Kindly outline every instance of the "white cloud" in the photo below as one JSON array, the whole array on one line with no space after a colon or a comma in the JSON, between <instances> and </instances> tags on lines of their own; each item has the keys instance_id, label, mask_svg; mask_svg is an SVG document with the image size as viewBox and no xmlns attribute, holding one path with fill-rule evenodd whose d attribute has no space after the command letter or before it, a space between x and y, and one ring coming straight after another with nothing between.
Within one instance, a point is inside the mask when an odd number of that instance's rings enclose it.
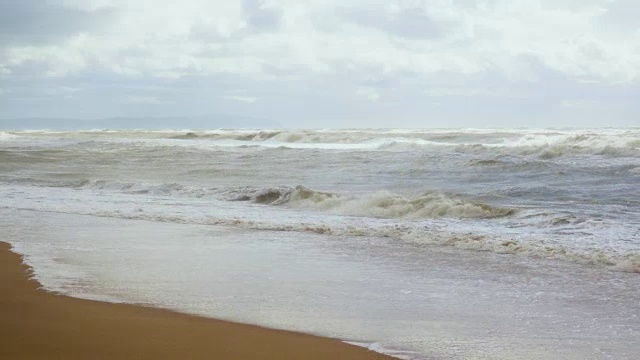
<instances>
[{"instance_id":1,"label":"white cloud","mask_svg":"<svg viewBox=\"0 0 640 360\"><path fill-rule=\"evenodd\" d=\"M599 104L599 102L595 100L573 99L566 99L560 102L561 106L568 108L578 108L582 109L589 108L597 108Z\"/></svg>"},{"instance_id":2,"label":"white cloud","mask_svg":"<svg viewBox=\"0 0 640 360\"><path fill-rule=\"evenodd\" d=\"M165 103L164 101L157 97L151 96L128 96L122 100L122 102L130 104L151 104L156 105Z\"/></svg>"},{"instance_id":3,"label":"white cloud","mask_svg":"<svg viewBox=\"0 0 640 360\"><path fill-rule=\"evenodd\" d=\"M49 76L63 76L96 67L120 74L178 78L189 75L230 74L268 77L270 69L306 74L335 74L344 66L355 68L373 68L385 73L407 72L425 75L444 72L472 75L496 70L514 80L536 81L536 71L521 61L522 56L537 58L546 67L578 79L606 82L631 82L640 79L640 30L632 31L615 30L601 20L616 3L609 0L569 1L494 0L490 1L395 1L379 7L378 2L325 0L303 3L291 0L270 0L261 2L186 0L178 4L168 0L140 1L106 0L81 1L64 0L65 6L90 12L108 8L118 12L111 25L95 33L81 33L49 44L8 47L0 58L0 68L10 69L28 62L45 63Z\"/></svg>"},{"instance_id":4,"label":"white cloud","mask_svg":"<svg viewBox=\"0 0 640 360\"><path fill-rule=\"evenodd\" d=\"M403 0L382 2L370 0L234 0L226 1L194 0L25 0L10 2L9 11L0 12L0 82L6 114L49 116L124 115L200 114L217 111L259 117L271 117L314 126L323 119L342 125L349 119L408 119L421 127L430 119L441 119L449 125L452 119L504 119L503 124L531 121L555 124L550 115L566 121L600 116L607 111L589 111L597 107L608 109L618 105L619 117L636 124L639 108L635 101L640 93L640 24L634 15L640 13L640 2L633 0ZM31 18L18 23L7 21L14 14L30 14ZM84 89L81 93L58 90L63 87ZM49 24L46 30L29 24ZM17 99L39 99L27 106L29 100L13 101ZM67 102L55 100L73 95Z\"/></svg>"},{"instance_id":5,"label":"white cloud","mask_svg":"<svg viewBox=\"0 0 640 360\"><path fill-rule=\"evenodd\" d=\"M477 96L488 97L520 98L522 96L504 89L483 88L463 87L435 87L424 90L424 93L429 96L436 97L475 97Z\"/></svg>"},{"instance_id":6,"label":"white cloud","mask_svg":"<svg viewBox=\"0 0 640 360\"><path fill-rule=\"evenodd\" d=\"M376 102L376 101L380 100L381 96L380 92L377 89L369 87L361 87L356 90L356 94L365 98L369 100L370 101Z\"/></svg>"},{"instance_id":7,"label":"white cloud","mask_svg":"<svg viewBox=\"0 0 640 360\"><path fill-rule=\"evenodd\" d=\"M43 89L44 94L51 96L71 96L75 93L82 91L82 89L77 87L62 86L58 86L58 87Z\"/></svg>"},{"instance_id":8,"label":"white cloud","mask_svg":"<svg viewBox=\"0 0 640 360\"><path fill-rule=\"evenodd\" d=\"M222 98L227 100L231 100L246 103L253 103L257 101L259 99L256 97L250 96L230 95L226 95L221 97Z\"/></svg>"},{"instance_id":9,"label":"white cloud","mask_svg":"<svg viewBox=\"0 0 640 360\"><path fill-rule=\"evenodd\" d=\"M59 0L55 1L49 0L48 2L51 4L58 4L68 8L90 12L94 12L96 11L110 8L114 6L114 2L110 0Z\"/></svg>"}]
</instances>

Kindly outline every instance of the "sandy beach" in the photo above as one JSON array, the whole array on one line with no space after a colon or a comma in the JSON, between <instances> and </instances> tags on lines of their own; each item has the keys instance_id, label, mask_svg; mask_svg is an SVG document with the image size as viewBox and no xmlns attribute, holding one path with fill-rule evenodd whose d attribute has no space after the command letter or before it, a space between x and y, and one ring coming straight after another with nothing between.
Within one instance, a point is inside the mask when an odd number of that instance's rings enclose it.
<instances>
[{"instance_id":1,"label":"sandy beach","mask_svg":"<svg viewBox=\"0 0 640 360\"><path fill-rule=\"evenodd\" d=\"M22 262L22 258L11 251L9 243L0 243L0 320L0 359L32 359L36 358L85 359L111 358L118 359L326 359L390 359L390 357L332 339L303 334L192 316L159 309L123 304L116 304L73 298L43 291L37 281L29 279L30 268Z\"/></svg>"}]
</instances>

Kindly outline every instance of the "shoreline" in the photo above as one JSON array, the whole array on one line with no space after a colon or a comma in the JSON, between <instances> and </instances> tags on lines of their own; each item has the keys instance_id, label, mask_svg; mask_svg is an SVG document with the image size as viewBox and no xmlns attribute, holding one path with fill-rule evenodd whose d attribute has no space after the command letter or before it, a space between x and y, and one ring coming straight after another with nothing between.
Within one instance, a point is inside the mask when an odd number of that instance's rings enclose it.
<instances>
[{"instance_id":1,"label":"shoreline","mask_svg":"<svg viewBox=\"0 0 640 360\"><path fill-rule=\"evenodd\" d=\"M0 317L2 321L0 329L0 358L14 359L27 358L53 358L76 359L96 358L141 359L174 359L178 358L201 359L358 359L395 359L389 356L335 339L282 330L278 330L179 313L169 310L129 304L120 304L75 298L45 291L37 281L28 277L32 269L23 262L22 256L12 251L10 243L0 242Z\"/></svg>"}]
</instances>

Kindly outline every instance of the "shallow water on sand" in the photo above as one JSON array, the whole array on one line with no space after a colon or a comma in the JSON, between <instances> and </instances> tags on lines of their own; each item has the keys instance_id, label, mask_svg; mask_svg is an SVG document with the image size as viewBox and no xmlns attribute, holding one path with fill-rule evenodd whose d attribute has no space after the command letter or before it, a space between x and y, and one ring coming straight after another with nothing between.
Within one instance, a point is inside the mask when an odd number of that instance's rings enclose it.
<instances>
[{"instance_id":1,"label":"shallow water on sand","mask_svg":"<svg viewBox=\"0 0 640 360\"><path fill-rule=\"evenodd\" d=\"M12 227L9 239L35 268L37 278L50 289L82 297L149 304L212 317L301 331L353 341L406 358L499 359L633 359L638 350L640 289L636 274L607 271L551 260L541 260L535 264L518 257L488 253L462 252L444 248L399 244L388 238L350 238L286 232L246 230L220 226L162 223L64 214L0 210L2 228Z\"/></svg>"}]
</instances>

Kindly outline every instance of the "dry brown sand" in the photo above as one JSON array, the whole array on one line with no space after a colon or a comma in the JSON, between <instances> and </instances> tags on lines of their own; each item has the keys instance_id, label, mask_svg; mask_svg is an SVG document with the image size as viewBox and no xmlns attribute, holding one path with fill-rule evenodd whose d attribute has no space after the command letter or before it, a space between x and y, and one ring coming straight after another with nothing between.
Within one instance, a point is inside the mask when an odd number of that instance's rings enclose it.
<instances>
[{"instance_id":1,"label":"dry brown sand","mask_svg":"<svg viewBox=\"0 0 640 360\"><path fill-rule=\"evenodd\" d=\"M303 334L186 315L165 310L132 305L107 303L73 298L55 294L39 289L40 285L37 281L28 279L29 267L23 264L20 256L10 251L10 245L0 242L0 359L206 359L392 359L386 356L332 339Z\"/></svg>"}]
</instances>

